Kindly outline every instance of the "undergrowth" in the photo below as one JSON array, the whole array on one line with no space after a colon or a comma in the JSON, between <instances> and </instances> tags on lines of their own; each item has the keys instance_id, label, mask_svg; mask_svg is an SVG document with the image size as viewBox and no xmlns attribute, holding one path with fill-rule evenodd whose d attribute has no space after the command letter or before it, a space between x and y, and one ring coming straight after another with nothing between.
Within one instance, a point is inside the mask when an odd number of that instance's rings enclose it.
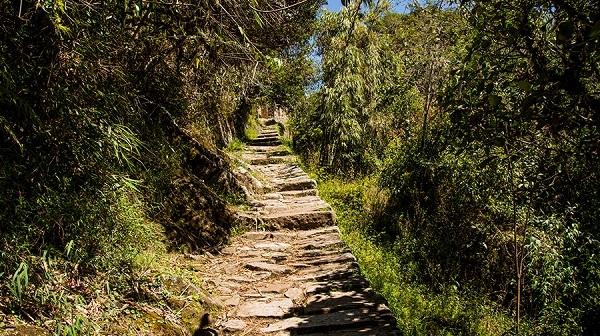
<instances>
[{"instance_id":1,"label":"undergrowth","mask_svg":"<svg viewBox=\"0 0 600 336\"><path fill-rule=\"evenodd\" d=\"M256 113L252 113L249 117L245 126L244 133L244 140L250 140L255 139L258 137L260 130L261 126Z\"/></svg>"},{"instance_id":2,"label":"undergrowth","mask_svg":"<svg viewBox=\"0 0 600 336\"><path fill-rule=\"evenodd\" d=\"M127 270L120 274L98 272L92 275L82 273L77 263L73 261L73 244L61 254L44 253L41 257L32 256L23 261L9 282L11 297L0 297L0 335L24 334L39 335L82 335L105 334L180 334L187 332L193 333L203 312L216 312L208 293L202 290L202 283L190 266L191 260L180 254L167 253L164 236L157 239L134 257ZM152 223L147 223L146 229L161 231Z\"/></svg>"},{"instance_id":3,"label":"undergrowth","mask_svg":"<svg viewBox=\"0 0 600 336\"><path fill-rule=\"evenodd\" d=\"M342 237L348 244L359 263L361 271L369 281L374 289L385 297L397 320L398 327L403 334L410 335L503 335L511 326L511 318L492 303L467 291L462 291L451 285L440 291L433 291L424 283L418 280L416 263L411 259L405 242L391 240L376 234L370 229L382 202L386 197L384 192L375 187L371 177L360 180L346 181L335 179L322 179L319 184L320 195L335 209Z\"/></svg>"},{"instance_id":4,"label":"undergrowth","mask_svg":"<svg viewBox=\"0 0 600 336\"><path fill-rule=\"evenodd\" d=\"M232 152L238 152L243 150L244 148L244 143L238 138L233 138L229 143L227 147L227 151Z\"/></svg>"}]
</instances>

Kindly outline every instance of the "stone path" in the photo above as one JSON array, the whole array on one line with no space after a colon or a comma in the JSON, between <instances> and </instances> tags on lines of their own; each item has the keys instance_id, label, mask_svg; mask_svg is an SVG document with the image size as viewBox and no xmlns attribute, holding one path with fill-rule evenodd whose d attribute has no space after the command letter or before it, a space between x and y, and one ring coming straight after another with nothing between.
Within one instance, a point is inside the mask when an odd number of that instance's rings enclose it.
<instances>
[{"instance_id":1,"label":"stone path","mask_svg":"<svg viewBox=\"0 0 600 336\"><path fill-rule=\"evenodd\" d=\"M336 225L334 211L318 195L315 181L310 179L294 162L293 157L282 147L275 126L267 126L255 140L251 141L242 157L247 164L243 170L250 181L254 200L249 211L250 217L254 217L259 230L246 233L233 239L232 244L224 249L222 254L205 259L201 267L201 272L205 279L205 287L218 297L225 307L225 315L217 317L216 326L224 335L337 335L341 336L360 335L397 335L394 318L382 298L374 292L360 274L354 257L341 239Z\"/></svg>"}]
</instances>

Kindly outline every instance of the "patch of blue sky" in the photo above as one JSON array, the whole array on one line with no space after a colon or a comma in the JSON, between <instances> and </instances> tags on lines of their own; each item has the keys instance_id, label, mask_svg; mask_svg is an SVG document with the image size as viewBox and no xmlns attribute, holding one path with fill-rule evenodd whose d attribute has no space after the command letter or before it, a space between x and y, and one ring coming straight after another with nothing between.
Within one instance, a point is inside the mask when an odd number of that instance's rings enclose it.
<instances>
[{"instance_id":1,"label":"patch of blue sky","mask_svg":"<svg viewBox=\"0 0 600 336\"><path fill-rule=\"evenodd\" d=\"M407 12L407 1L391 1L392 5L392 11L393 11L401 13ZM327 0L327 2L325 6L324 7L330 11L334 11L335 12L339 11L342 7L341 0Z\"/></svg>"}]
</instances>

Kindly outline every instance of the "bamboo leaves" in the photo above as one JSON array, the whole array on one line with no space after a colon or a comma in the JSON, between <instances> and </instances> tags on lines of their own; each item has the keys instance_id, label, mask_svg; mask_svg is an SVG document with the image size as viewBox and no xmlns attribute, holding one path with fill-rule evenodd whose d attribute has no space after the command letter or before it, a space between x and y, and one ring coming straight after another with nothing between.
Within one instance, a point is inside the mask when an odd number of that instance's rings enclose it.
<instances>
[{"instance_id":1,"label":"bamboo leaves","mask_svg":"<svg viewBox=\"0 0 600 336\"><path fill-rule=\"evenodd\" d=\"M117 124L106 128L106 136L108 141L112 146L115 158L117 159L119 163L124 164L130 167L133 166L134 162L140 154L140 150L142 143L131 129L123 125Z\"/></svg>"},{"instance_id":2,"label":"bamboo leaves","mask_svg":"<svg viewBox=\"0 0 600 336\"><path fill-rule=\"evenodd\" d=\"M412 100L405 89L401 88L395 92L394 99L385 96L395 84L401 76L403 69L398 58L390 47L388 34L382 34L375 28L382 24L382 16L387 7L387 2L381 1L378 5L365 8L364 13L356 14L361 10L360 3L355 1L337 13L326 13L321 20L317 43L321 57L323 86L318 94L319 104L317 108L318 124L314 126L322 129L322 137L319 141L319 161L334 171L367 171L373 168L372 158L380 155L389 140L389 132L381 121L393 118L389 113L397 108L403 110L407 99ZM375 150L377 155L368 152Z\"/></svg>"},{"instance_id":3,"label":"bamboo leaves","mask_svg":"<svg viewBox=\"0 0 600 336\"><path fill-rule=\"evenodd\" d=\"M29 268L28 264L24 261L22 261L17 269L13 275L9 284L9 288L13 296L20 302L22 301L26 290L29 284Z\"/></svg>"}]
</instances>

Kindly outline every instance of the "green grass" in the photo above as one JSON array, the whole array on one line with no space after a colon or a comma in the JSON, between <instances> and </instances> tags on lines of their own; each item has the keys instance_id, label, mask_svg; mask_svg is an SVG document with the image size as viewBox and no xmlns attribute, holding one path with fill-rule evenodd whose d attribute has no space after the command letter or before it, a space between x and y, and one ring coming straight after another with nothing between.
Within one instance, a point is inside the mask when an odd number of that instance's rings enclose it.
<instances>
[{"instance_id":1,"label":"green grass","mask_svg":"<svg viewBox=\"0 0 600 336\"><path fill-rule=\"evenodd\" d=\"M232 152L238 152L243 150L245 146L243 142L243 141L238 138L233 138L229 143L227 147L227 151Z\"/></svg>"},{"instance_id":2,"label":"green grass","mask_svg":"<svg viewBox=\"0 0 600 336\"><path fill-rule=\"evenodd\" d=\"M245 135L246 139L251 140L258 138L259 132L258 128L248 127L250 128L246 128L245 133Z\"/></svg>"},{"instance_id":3,"label":"green grass","mask_svg":"<svg viewBox=\"0 0 600 336\"><path fill-rule=\"evenodd\" d=\"M253 115L249 117L248 121L245 127L244 134L245 139L248 140L256 139L258 136L260 132L261 126L257 116L253 114Z\"/></svg>"},{"instance_id":4,"label":"green grass","mask_svg":"<svg viewBox=\"0 0 600 336\"><path fill-rule=\"evenodd\" d=\"M293 143L292 139L288 136L283 136L281 137L282 147L286 149L290 154L293 153Z\"/></svg>"},{"instance_id":5,"label":"green grass","mask_svg":"<svg viewBox=\"0 0 600 336\"><path fill-rule=\"evenodd\" d=\"M365 179L356 181L324 180L319 183L320 195L333 206L336 211L342 236L356 256L362 272L374 289L384 296L397 319L399 329L406 335L501 335L511 328L511 319L482 297L473 296L457 291L455 287L450 286L441 293L434 293L424 284L415 281L415 264L408 259L401 243L395 242L385 242L369 233L368 227L371 220L370 214L385 197L385 193L375 188L373 179Z\"/></svg>"}]
</instances>

